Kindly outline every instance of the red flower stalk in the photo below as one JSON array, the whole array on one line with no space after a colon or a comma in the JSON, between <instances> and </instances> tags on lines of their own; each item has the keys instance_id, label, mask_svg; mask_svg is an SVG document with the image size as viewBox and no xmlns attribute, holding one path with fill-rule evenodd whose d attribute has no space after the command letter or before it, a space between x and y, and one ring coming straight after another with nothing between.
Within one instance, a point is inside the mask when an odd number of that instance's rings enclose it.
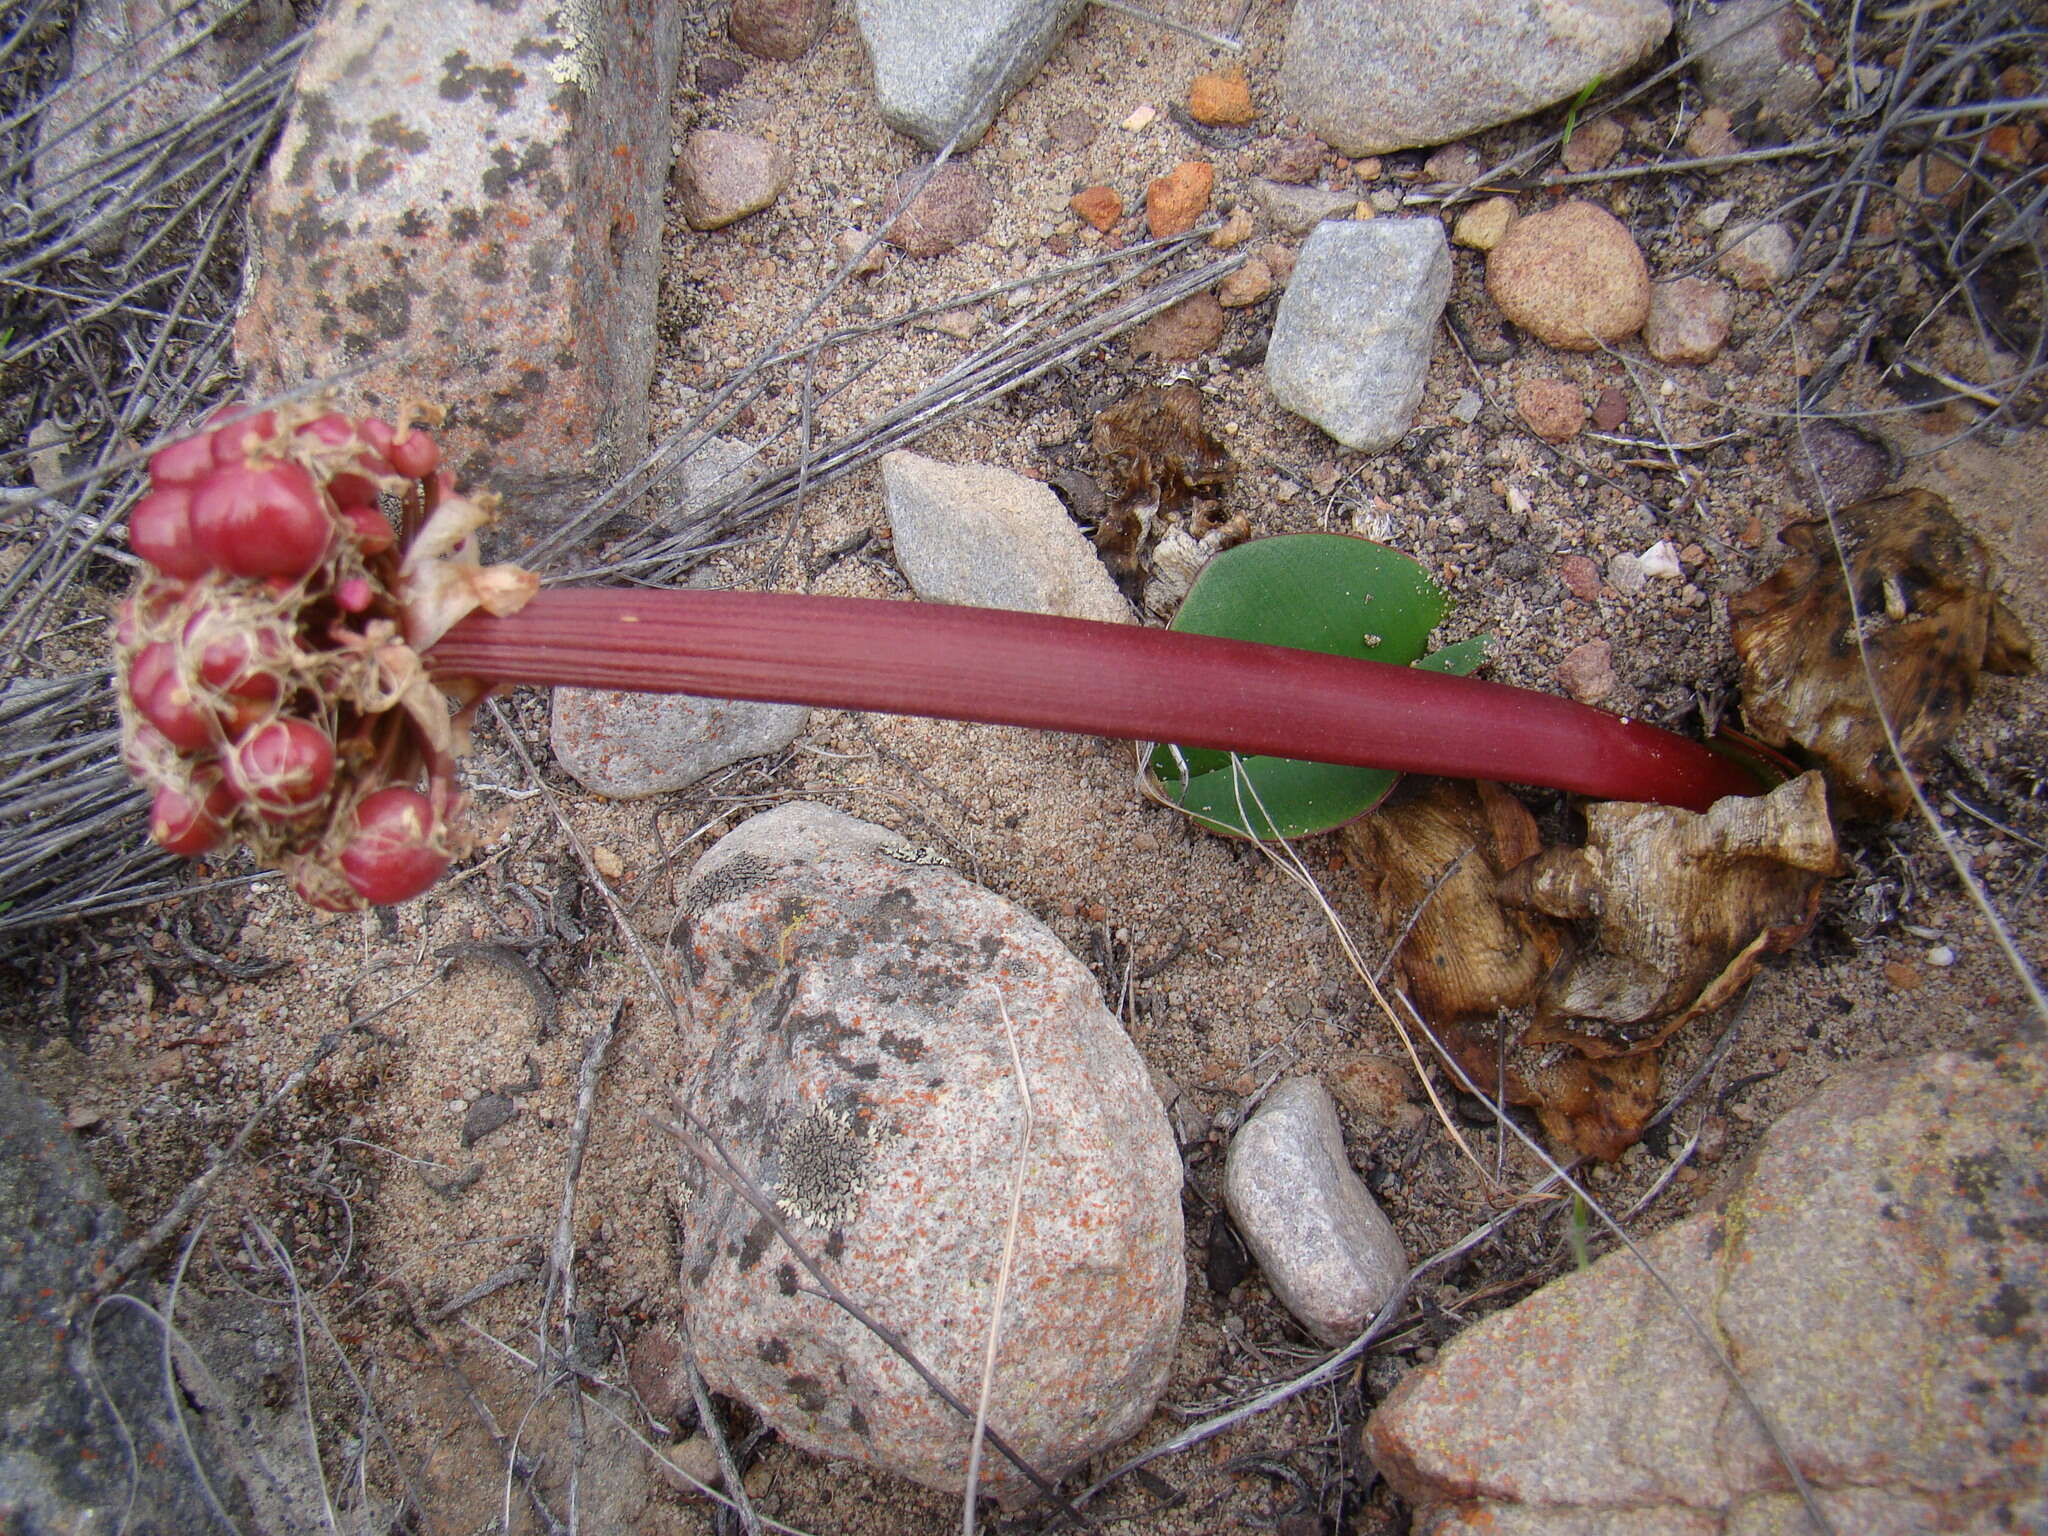
<instances>
[{"instance_id":1,"label":"red flower stalk","mask_svg":"<svg viewBox=\"0 0 2048 1536\"><path fill-rule=\"evenodd\" d=\"M1758 784L1732 762L1681 736L1547 694L1420 669L1201 635L1000 610L876 600L748 593L568 590L540 593L515 614L462 619L427 654L434 672L497 682L684 693L950 718L1396 770L1544 785L1600 798L1665 803L1702 811L1723 795L1756 793Z\"/></svg>"},{"instance_id":2,"label":"red flower stalk","mask_svg":"<svg viewBox=\"0 0 2048 1536\"><path fill-rule=\"evenodd\" d=\"M153 793L152 833L163 846L193 857L239 839L316 905L337 909L402 900L427 888L463 847L455 756L465 702L490 685L527 683L686 693L963 719L1360 766L1547 785L1601 798L1662 802L1697 810L1759 786L1735 765L1682 737L1543 694L1422 670L1234 640L998 610L786 595L629 590L540 592L531 573L477 562L474 534L491 516L491 498L459 496L426 432L306 407L225 418L151 458L152 492L136 505L130 542L150 567L115 626L126 761Z\"/></svg>"}]
</instances>

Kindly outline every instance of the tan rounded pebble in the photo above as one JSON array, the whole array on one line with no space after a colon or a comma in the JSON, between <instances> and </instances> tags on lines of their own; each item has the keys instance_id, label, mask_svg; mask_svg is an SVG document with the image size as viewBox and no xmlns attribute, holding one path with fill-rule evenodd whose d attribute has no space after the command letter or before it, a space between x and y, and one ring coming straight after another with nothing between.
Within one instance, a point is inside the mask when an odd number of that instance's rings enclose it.
<instances>
[{"instance_id":1,"label":"tan rounded pebble","mask_svg":"<svg viewBox=\"0 0 2048 1536\"><path fill-rule=\"evenodd\" d=\"M881 270L886 262L881 243L868 247L869 234L857 228L847 228L837 238L838 254L842 262L856 262L851 271L853 276L865 277Z\"/></svg>"},{"instance_id":2,"label":"tan rounded pebble","mask_svg":"<svg viewBox=\"0 0 2048 1536\"><path fill-rule=\"evenodd\" d=\"M1273 274L1265 262L1256 257L1223 279L1216 291L1218 302L1223 308L1240 308L1256 303L1268 296L1274 289Z\"/></svg>"},{"instance_id":3,"label":"tan rounded pebble","mask_svg":"<svg viewBox=\"0 0 2048 1536\"><path fill-rule=\"evenodd\" d=\"M1641 328L1649 309L1651 285L1647 265L1630 232L1604 208L1586 201L1573 201L1519 219L1487 256L1487 289L1506 317L1542 342L1566 350L1588 350L1627 338Z\"/></svg>"},{"instance_id":4,"label":"tan rounded pebble","mask_svg":"<svg viewBox=\"0 0 2048 1536\"><path fill-rule=\"evenodd\" d=\"M722 1472L715 1451L708 1438L701 1434L693 1434L669 1448L667 1458L674 1468L663 1467L663 1475L678 1491L687 1494L698 1494L701 1487L717 1488L722 1483Z\"/></svg>"},{"instance_id":5,"label":"tan rounded pebble","mask_svg":"<svg viewBox=\"0 0 2048 1536\"><path fill-rule=\"evenodd\" d=\"M1153 238L1164 238L1183 233L1192 228L1208 208L1215 177L1213 165L1203 161L1182 162L1167 175L1153 181L1147 188L1146 206L1148 224Z\"/></svg>"},{"instance_id":6,"label":"tan rounded pebble","mask_svg":"<svg viewBox=\"0 0 2048 1536\"><path fill-rule=\"evenodd\" d=\"M1538 436L1549 442L1563 442L1575 436L1585 425L1587 413L1583 396L1578 388L1564 381L1551 378L1526 379L1516 387L1515 398L1518 414Z\"/></svg>"},{"instance_id":7,"label":"tan rounded pebble","mask_svg":"<svg viewBox=\"0 0 2048 1536\"><path fill-rule=\"evenodd\" d=\"M1111 188L1105 185L1096 185L1084 189L1070 199L1068 206L1074 214L1100 232L1107 233L1123 215L1123 203L1121 197Z\"/></svg>"},{"instance_id":8,"label":"tan rounded pebble","mask_svg":"<svg viewBox=\"0 0 2048 1536\"><path fill-rule=\"evenodd\" d=\"M1772 222L1752 227L1739 227L1725 232L1717 266L1718 270L1745 291L1762 291L1773 287L1792 272L1796 255L1796 242L1791 231L1783 224Z\"/></svg>"},{"instance_id":9,"label":"tan rounded pebble","mask_svg":"<svg viewBox=\"0 0 2048 1536\"><path fill-rule=\"evenodd\" d=\"M1713 359L1727 339L1733 312L1733 296L1722 286L1704 278L1686 277L1653 286L1650 308L1643 330L1644 345L1655 360L1673 364L1699 364Z\"/></svg>"},{"instance_id":10,"label":"tan rounded pebble","mask_svg":"<svg viewBox=\"0 0 2048 1536\"><path fill-rule=\"evenodd\" d=\"M1493 196L1466 208L1459 213L1454 226L1453 244L1483 252L1491 251L1507 233L1519 215L1514 201L1506 196Z\"/></svg>"},{"instance_id":11,"label":"tan rounded pebble","mask_svg":"<svg viewBox=\"0 0 2048 1536\"><path fill-rule=\"evenodd\" d=\"M674 174L680 208L688 225L699 232L719 229L772 204L789 182L792 166L786 150L764 139L725 130L709 129L691 132L675 162Z\"/></svg>"},{"instance_id":12,"label":"tan rounded pebble","mask_svg":"<svg viewBox=\"0 0 2048 1536\"><path fill-rule=\"evenodd\" d=\"M1720 157L1741 152L1745 146L1733 132L1731 115L1724 109L1716 107L1704 110L1687 135L1684 146L1690 155L1702 158Z\"/></svg>"},{"instance_id":13,"label":"tan rounded pebble","mask_svg":"<svg viewBox=\"0 0 2048 1536\"><path fill-rule=\"evenodd\" d=\"M1559 681L1574 700L1587 704L1598 703L1612 694L1618 683L1612 669L1612 646L1607 640L1593 640L1574 648L1560 661L1557 671Z\"/></svg>"},{"instance_id":14,"label":"tan rounded pebble","mask_svg":"<svg viewBox=\"0 0 2048 1536\"><path fill-rule=\"evenodd\" d=\"M1568 172L1580 173L1603 168L1610 163L1622 148L1626 135L1622 125L1611 117L1603 117L1578 125L1560 155Z\"/></svg>"},{"instance_id":15,"label":"tan rounded pebble","mask_svg":"<svg viewBox=\"0 0 2048 1536\"><path fill-rule=\"evenodd\" d=\"M1189 96L1188 111L1199 122L1211 125L1233 125L1251 122L1256 114L1244 75L1241 69L1201 75L1194 80Z\"/></svg>"},{"instance_id":16,"label":"tan rounded pebble","mask_svg":"<svg viewBox=\"0 0 2048 1536\"><path fill-rule=\"evenodd\" d=\"M1232 249L1249 239L1255 230L1255 222L1250 211L1242 207L1235 207L1230 213L1219 228L1210 236L1208 244L1215 249Z\"/></svg>"}]
</instances>

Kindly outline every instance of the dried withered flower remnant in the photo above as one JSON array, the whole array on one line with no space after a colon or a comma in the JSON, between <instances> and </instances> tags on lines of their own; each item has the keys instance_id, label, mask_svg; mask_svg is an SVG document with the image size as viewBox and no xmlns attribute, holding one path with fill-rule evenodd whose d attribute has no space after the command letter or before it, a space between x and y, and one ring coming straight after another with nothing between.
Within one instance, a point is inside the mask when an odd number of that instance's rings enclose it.
<instances>
[{"instance_id":1,"label":"dried withered flower remnant","mask_svg":"<svg viewBox=\"0 0 2048 1536\"><path fill-rule=\"evenodd\" d=\"M1190 538L1200 541L1225 525L1220 499L1236 471L1228 450L1205 428L1201 391L1186 381L1165 389L1148 386L1098 414L1090 443L1100 465L1098 474L1109 503L1095 534L1096 543L1112 573L1123 579L1141 571L1147 546L1177 518Z\"/></svg>"},{"instance_id":2,"label":"dried withered flower remnant","mask_svg":"<svg viewBox=\"0 0 2048 1536\"><path fill-rule=\"evenodd\" d=\"M1603 802L1586 807L1587 839L1583 848L1552 848L1514 869L1500 883L1504 901L1582 924L1580 950L1549 976L1538 998L1539 1016L1524 1038L1532 1044L1564 1040L1591 1056L1621 1056L1650 1050L1691 1019L1725 1003L1753 974L1763 953L1785 950L1808 934L1817 915L1824 881L1843 872L1821 775L1809 772L1762 797L1726 797L1704 814L1637 803Z\"/></svg>"},{"instance_id":3,"label":"dried withered flower remnant","mask_svg":"<svg viewBox=\"0 0 2048 1536\"><path fill-rule=\"evenodd\" d=\"M1539 913L1504 906L1495 890L1499 877L1542 850L1535 819L1508 791L1491 782L1410 777L1374 814L1347 825L1341 833L1385 931L1394 939L1406 931L1393 960L1408 996L1429 1022L1447 1026L1531 1003L1563 947L1563 924Z\"/></svg>"},{"instance_id":4,"label":"dried withered flower remnant","mask_svg":"<svg viewBox=\"0 0 2048 1536\"><path fill-rule=\"evenodd\" d=\"M780 1168L776 1198L777 1207L790 1217L823 1231L852 1218L866 1189L873 1143L854 1126L847 1112L819 1106L801 1115L784 1130L778 1149Z\"/></svg>"},{"instance_id":5,"label":"dried withered flower remnant","mask_svg":"<svg viewBox=\"0 0 2048 1536\"><path fill-rule=\"evenodd\" d=\"M2033 648L2017 620L1989 587L1989 555L1939 495L1910 490L1859 502L1837 514L1880 700L1908 764L1919 765L1954 730L1972 697L1980 670L2014 675L2031 669ZM1825 523L1801 523L1780 535L1794 553L1766 583L1729 601L1733 643L1742 663L1743 716L1749 731L1772 746L1795 744L1813 755L1852 810L1882 815L1905 810L1911 793L1891 756L1856 644L1848 595Z\"/></svg>"}]
</instances>

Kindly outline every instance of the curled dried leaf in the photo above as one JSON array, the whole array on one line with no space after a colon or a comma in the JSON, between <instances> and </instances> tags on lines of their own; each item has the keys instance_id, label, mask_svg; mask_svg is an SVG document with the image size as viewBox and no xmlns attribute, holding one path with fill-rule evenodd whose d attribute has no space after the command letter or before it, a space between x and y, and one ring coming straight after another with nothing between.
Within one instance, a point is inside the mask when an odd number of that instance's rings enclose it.
<instances>
[{"instance_id":1,"label":"curled dried leaf","mask_svg":"<svg viewBox=\"0 0 2048 1536\"><path fill-rule=\"evenodd\" d=\"M1762 953L1787 949L1811 930L1825 879L1843 872L1822 778L1810 772L1762 797L1728 797L1703 815L1667 807L1615 802L1589 805L1585 846L1550 849L1511 871L1500 883L1501 898L1510 904L1579 923L1583 937L1577 954L1548 978L1538 998L1539 1016L1526 1038L1532 1043L1567 1040L1591 1056L1625 1055L1650 1050L1693 1017L1720 1005L1752 975Z\"/></svg>"},{"instance_id":2,"label":"curled dried leaf","mask_svg":"<svg viewBox=\"0 0 2048 1536\"><path fill-rule=\"evenodd\" d=\"M1515 796L1496 784L1411 777L1379 810L1341 830L1384 931L1398 942L1393 961L1405 992L1437 1041L1479 1087L1513 1105L1533 1107L1552 1144L1573 1154L1612 1160L1637 1138L1654 1109L1659 1066L1655 1054L1596 1062L1571 1049L1537 1049L1508 1039L1502 1011L1533 1005L1568 944L1568 924L1534 910L1504 905L1497 890L1502 876L1541 852L1540 836L1533 817Z\"/></svg>"},{"instance_id":3,"label":"curled dried leaf","mask_svg":"<svg viewBox=\"0 0 2048 1536\"><path fill-rule=\"evenodd\" d=\"M1857 502L1837 515L1882 710L1892 721L1906 762L1916 767L1953 731L1972 698L1980 671L2017 674L2032 667L2032 644L2008 608L1989 588L1989 556L1940 497L1922 489ZM1849 596L1826 524L1802 522L1780 535L1793 552L1777 573L1755 589L1731 599L1732 640L1743 665L1743 714L1748 730L1773 747L1795 744L1812 754L1854 811L1897 814L1911 803L1910 791L1890 752L1856 642Z\"/></svg>"},{"instance_id":4,"label":"curled dried leaf","mask_svg":"<svg viewBox=\"0 0 2048 1536\"><path fill-rule=\"evenodd\" d=\"M1392 937L1407 933L1394 954L1395 967L1411 1000L1432 1024L1451 1025L1533 1002L1564 945L1564 925L1535 911L1503 906L1496 889L1500 877L1541 849L1535 821L1519 801L1497 784L1458 780L1410 778L1376 813L1341 829L1384 930Z\"/></svg>"}]
</instances>

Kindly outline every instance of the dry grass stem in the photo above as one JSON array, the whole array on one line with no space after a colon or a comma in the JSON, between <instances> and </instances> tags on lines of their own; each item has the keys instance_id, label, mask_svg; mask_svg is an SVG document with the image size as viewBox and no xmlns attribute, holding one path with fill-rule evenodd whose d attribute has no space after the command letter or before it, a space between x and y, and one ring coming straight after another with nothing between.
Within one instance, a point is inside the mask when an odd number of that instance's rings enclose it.
<instances>
[{"instance_id":1,"label":"dry grass stem","mask_svg":"<svg viewBox=\"0 0 2048 1536\"><path fill-rule=\"evenodd\" d=\"M993 1386L1003 1316L1012 1274L1030 1146L1035 1124L1035 1110L1013 1025L1000 990L994 991L1011 1058L1021 1111L1016 1148L1013 1158L1004 1244L995 1285L985 1343L983 1364L963 1492L962 1536L975 1536L975 1510L988 1408Z\"/></svg>"}]
</instances>

